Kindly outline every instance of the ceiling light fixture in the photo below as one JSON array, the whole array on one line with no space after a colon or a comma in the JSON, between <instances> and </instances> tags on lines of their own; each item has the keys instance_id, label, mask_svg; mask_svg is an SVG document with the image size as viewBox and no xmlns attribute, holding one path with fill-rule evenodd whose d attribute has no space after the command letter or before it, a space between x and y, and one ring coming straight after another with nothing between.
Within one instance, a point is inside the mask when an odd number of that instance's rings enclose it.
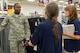
<instances>
[{"instance_id":1,"label":"ceiling light fixture","mask_svg":"<svg viewBox=\"0 0 80 53\"><path fill-rule=\"evenodd\" d=\"M35 2L35 0L27 0L30 2Z\"/></svg>"}]
</instances>

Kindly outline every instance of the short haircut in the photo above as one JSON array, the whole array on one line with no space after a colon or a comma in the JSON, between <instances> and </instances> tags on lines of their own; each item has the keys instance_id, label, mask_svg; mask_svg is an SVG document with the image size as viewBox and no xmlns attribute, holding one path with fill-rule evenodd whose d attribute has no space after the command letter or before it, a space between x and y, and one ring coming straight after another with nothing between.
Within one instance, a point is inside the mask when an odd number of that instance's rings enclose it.
<instances>
[{"instance_id":1,"label":"short haircut","mask_svg":"<svg viewBox=\"0 0 80 53\"><path fill-rule=\"evenodd\" d=\"M15 2L14 7L18 4L20 3L16 3Z\"/></svg>"}]
</instances>

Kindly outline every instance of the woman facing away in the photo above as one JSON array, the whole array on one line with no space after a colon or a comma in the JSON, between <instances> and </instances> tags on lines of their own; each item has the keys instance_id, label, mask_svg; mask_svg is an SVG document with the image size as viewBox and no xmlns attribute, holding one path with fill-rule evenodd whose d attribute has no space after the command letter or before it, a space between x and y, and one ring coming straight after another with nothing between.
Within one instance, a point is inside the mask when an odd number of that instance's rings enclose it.
<instances>
[{"instance_id":1,"label":"woman facing away","mask_svg":"<svg viewBox=\"0 0 80 53\"><path fill-rule=\"evenodd\" d=\"M67 36L74 38L72 39L64 39L64 49L66 50L65 53L77 53L80 49L80 20L79 22L77 15L78 17L77 12L77 10L75 6L71 5L69 7L68 5L65 9L64 8L65 12L64 11L65 15L68 19L67 25L74 24L74 28L75 28L74 34L71 34L63 32L64 35Z\"/></svg>"},{"instance_id":2,"label":"woman facing away","mask_svg":"<svg viewBox=\"0 0 80 53\"><path fill-rule=\"evenodd\" d=\"M59 13L59 9L57 4L53 2L50 3L45 7L44 14L46 21L45 21L38 25L37 29L35 31L30 39L30 40L28 44L31 46L37 45L38 46L37 49L37 53L62 53L62 28L61 24L57 21L58 13Z\"/></svg>"}]
</instances>

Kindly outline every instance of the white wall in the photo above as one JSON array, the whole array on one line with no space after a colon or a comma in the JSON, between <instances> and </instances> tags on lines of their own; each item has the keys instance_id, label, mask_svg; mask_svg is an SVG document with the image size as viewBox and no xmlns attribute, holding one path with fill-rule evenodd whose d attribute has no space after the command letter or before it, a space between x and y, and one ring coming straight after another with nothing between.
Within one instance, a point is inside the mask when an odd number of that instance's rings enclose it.
<instances>
[{"instance_id":1,"label":"white wall","mask_svg":"<svg viewBox=\"0 0 80 53\"><path fill-rule=\"evenodd\" d=\"M32 5L24 5L26 4L22 5L21 3L22 8L21 12L25 15L29 16L29 13L34 13L36 10L39 14L43 14L44 7ZM61 12L60 11L58 18L58 20L61 24L63 22L60 20L62 20L61 16Z\"/></svg>"},{"instance_id":2,"label":"white wall","mask_svg":"<svg viewBox=\"0 0 80 53\"><path fill-rule=\"evenodd\" d=\"M22 8L21 12L25 15L29 15L29 13L34 13L36 10L39 14L43 14L44 7L39 6L35 5L37 6L33 5L31 5L21 4Z\"/></svg>"}]
</instances>

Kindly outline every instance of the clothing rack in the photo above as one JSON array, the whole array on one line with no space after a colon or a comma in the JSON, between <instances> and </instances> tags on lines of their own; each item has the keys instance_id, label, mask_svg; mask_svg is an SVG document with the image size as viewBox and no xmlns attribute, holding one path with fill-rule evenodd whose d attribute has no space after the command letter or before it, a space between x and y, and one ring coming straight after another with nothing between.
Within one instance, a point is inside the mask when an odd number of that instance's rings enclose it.
<instances>
[{"instance_id":1,"label":"clothing rack","mask_svg":"<svg viewBox=\"0 0 80 53\"><path fill-rule=\"evenodd\" d=\"M8 37L9 31L9 25L7 26L6 27L4 30L0 31L0 53L10 53L10 49ZM2 16L0 19L0 24L1 24L4 18Z\"/></svg>"},{"instance_id":2,"label":"clothing rack","mask_svg":"<svg viewBox=\"0 0 80 53\"><path fill-rule=\"evenodd\" d=\"M30 27L31 34L33 34L34 30L37 28L38 24L39 24L44 21L45 21L44 17L35 17L33 18L28 18L29 23Z\"/></svg>"}]
</instances>

